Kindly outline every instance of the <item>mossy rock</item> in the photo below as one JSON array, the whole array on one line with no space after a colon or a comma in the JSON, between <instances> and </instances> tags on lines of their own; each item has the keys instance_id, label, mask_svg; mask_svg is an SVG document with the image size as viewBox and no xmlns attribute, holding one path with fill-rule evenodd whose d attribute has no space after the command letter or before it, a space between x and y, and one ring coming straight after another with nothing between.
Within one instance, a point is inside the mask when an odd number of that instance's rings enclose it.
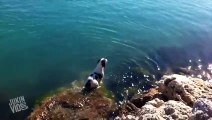
<instances>
[{"instance_id":1,"label":"mossy rock","mask_svg":"<svg viewBox=\"0 0 212 120\"><path fill-rule=\"evenodd\" d=\"M116 110L116 105L113 99L112 100L113 96L112 93L109 91L103 86L89 94L85 95L81 91L82 86L78 87L80 86L74 87L72 85L72 87L64 89L59 89L59 92L58 92L52 96L50 96L44 99L43 100L40 105L38 105L30 115L28 118L30 120L39 119L44 120L48 119L61 120L90 119L108 119L111 115L112 111Z\"/></svg>"}]
</instances>

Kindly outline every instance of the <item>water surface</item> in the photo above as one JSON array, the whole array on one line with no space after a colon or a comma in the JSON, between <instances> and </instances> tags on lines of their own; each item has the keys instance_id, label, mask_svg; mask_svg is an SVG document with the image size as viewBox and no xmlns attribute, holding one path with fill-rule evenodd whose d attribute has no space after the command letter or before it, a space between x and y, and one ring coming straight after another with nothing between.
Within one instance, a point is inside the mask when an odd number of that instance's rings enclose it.
<instances>
[{"instance_id":1,"label":"water surface","mask_svg":"<svg viewBox=\"0 0 212 120\"><path fill-rule=\"evenodd\" d=\"M75 80L85 79L86 75L94 68L98 59L102 57L108 58L109 62L106 71L105 83L107 87L119 96L124 88L134 85L144 89L152 86L148 82L148 76L139 73L139 70L146 74L154 75L169 68L179 66L194 66L202 65L206 68L212 61L212 21L212 0L206 0L202 1L198 0L187 1L179 0L128 0L124 1L118 0L114 1L110 0L105 1L67 0L58 1L54 0L50 1L44 0L29 1L13 0L0 0L0 98L0 110L2 119L21 119L27 116L28 112L31 110L35 100L51 91L68 84ZM26 102L30 109L17 113L13 114L8 106L9 100L19 96L25 96Z\"/></svg>"}]
</instances>

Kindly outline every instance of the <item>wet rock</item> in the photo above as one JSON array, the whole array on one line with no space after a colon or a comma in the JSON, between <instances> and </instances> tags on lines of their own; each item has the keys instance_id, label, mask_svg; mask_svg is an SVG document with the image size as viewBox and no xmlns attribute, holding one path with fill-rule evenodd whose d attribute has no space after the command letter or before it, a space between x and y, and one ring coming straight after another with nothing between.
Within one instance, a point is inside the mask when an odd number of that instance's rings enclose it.
<instances>
[{"instance_id":1,"label":"wet rock","mask_svg":"<svg viewBox=\"0 0 212 120\"><path fill-rule=\"evenodd\" d=\"M151 89L147 92L142 94L138 94L134 96L133 95L133 99L132 97L130 101L137 107L140 108L144 105L147 104L145 103L149 101L154 98L152 97L156 94L158 94L158 90L154 89Z\"/></svg>"},{"instance_id":2,"label":"wet rock","mask_svg":"<svg viewBox=\"0 0 212 120\"><path fill-rule=\"evenodd\" d=\"M93 119L91 120L107 119L109 118L111 113L116 107L115 102L111 99L107 98L101 90L98 90L88 95L85 95L80 92L80 89L79 91L71 89L68 89L57 95L47 98L43 101L41 106L36 107L29 117L27 118L30 120L46 120L50 119L57 120L65 120L86 119Z\"/></svg>"},{"instance_id":3,"label":"wet rock","mask_svg":"<svg viewBox=\"0 0 212 120\"><path fill-rule=\"evenodd\" d=\"M156 88L151 88L151 89L143 93L134 95L131 99L130 102L132 102L136 107L140 108L144 105L147 104L145 103L155 98L157 98L161 99L165 101L167 101L166 95L165 97L162 93L161 95L161 92Z\"/></svg>"},{"instance_id":4,"label":"wet rock","mask_svg":"<svg viewBox=\"0 0 212 120\"><path fill-rule=\"evenodd\" d=\"M192 116L191 114L190 120L205 120L212 119L212 100L210 100L205 98L201 98L197 100L196 100L193 107L192 112Z\"/></svg>"},{"instance_id":5,"label":"wet rock","mask_svg":"<svg viewBox=\"0 0 212 120\"><path fill-rule=\"evenodd\" d=\"M138 108L132 103L128 101L127 101L123 102L123 103L119 105L119 109L117 109L116 114L117 112L117 116L113 119L118 119L123 120L121 119L125 119L129 120L127 119L133 116L137 118L139 114L140 109Z\"/></svg>"},{"instance_id":6,"label":"wet rock","mask_svg":"<svg viewBox=\"0 0 212 120\"><path fill-rule=\"evenodd\" d=\"M163 77L162 80L161 80L157 82L159 87L159 89L162 93L163 94L168 97L168 99L174 100L181 101L192 107L194 102L197 99L203 97L212 98L212 89L211 84L209 84L201 79L196 78L192 78L180 75L174 74L172 75L168 75Z\"/></svg>"}]
</instances>

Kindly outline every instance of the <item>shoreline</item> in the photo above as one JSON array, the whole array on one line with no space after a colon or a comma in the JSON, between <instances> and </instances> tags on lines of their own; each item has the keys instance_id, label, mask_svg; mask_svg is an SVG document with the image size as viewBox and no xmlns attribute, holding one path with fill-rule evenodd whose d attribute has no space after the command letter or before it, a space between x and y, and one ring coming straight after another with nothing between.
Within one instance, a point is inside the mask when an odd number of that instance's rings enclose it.
<instances>
[{"instance_id":1,"label":"shoreline","mask_svg":"<svg viewBox=\"0 0 212 120\"><path fill-rule=\"evenodd\" d=\"M198 78L187 77L184 75L171 74L173 75L164 75L160 80L156 82L156 87L152 88L145 92L141 93L135 93L131 99L127 99L123 101L118 103L112 98L107 97L107 90L99 89L92 93L88 95L84 95L80 94L80 87L75 86L65 90L57 95L47 98L42 102L41 106L36 107L33 111L28 118L29 120L38 119L102 119L127 119L154 119L158 120L165 119L187 119L191 120L200 119L208 119L212 116L211 111L212 113L212 83L203 80ZM202 109L202 104L208 105L209 107ZM203 113L204 109L210 112Z\"/></svg>"}]
</instances>

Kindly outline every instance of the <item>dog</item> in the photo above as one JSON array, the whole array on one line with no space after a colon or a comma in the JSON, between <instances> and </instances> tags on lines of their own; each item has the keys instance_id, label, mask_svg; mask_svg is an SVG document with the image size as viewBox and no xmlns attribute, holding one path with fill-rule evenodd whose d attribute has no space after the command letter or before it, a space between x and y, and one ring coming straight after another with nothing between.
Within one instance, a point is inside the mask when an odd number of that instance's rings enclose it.
<instances>
[{"instance_id":1,"label":"dog","mask_svg":"<svg viewBox=\"0 0 212 120\"><path fill-rule=\"evenodd\" d=\"M87 91L91 91L96 89L100 87L100 83L101 84L104 77L104 70L106 65L108 61L106 58L102 58L97 61L97 65L96 67L90 75L89 75L84 87L85 90Z\"/></svg>"}]
</instances>

